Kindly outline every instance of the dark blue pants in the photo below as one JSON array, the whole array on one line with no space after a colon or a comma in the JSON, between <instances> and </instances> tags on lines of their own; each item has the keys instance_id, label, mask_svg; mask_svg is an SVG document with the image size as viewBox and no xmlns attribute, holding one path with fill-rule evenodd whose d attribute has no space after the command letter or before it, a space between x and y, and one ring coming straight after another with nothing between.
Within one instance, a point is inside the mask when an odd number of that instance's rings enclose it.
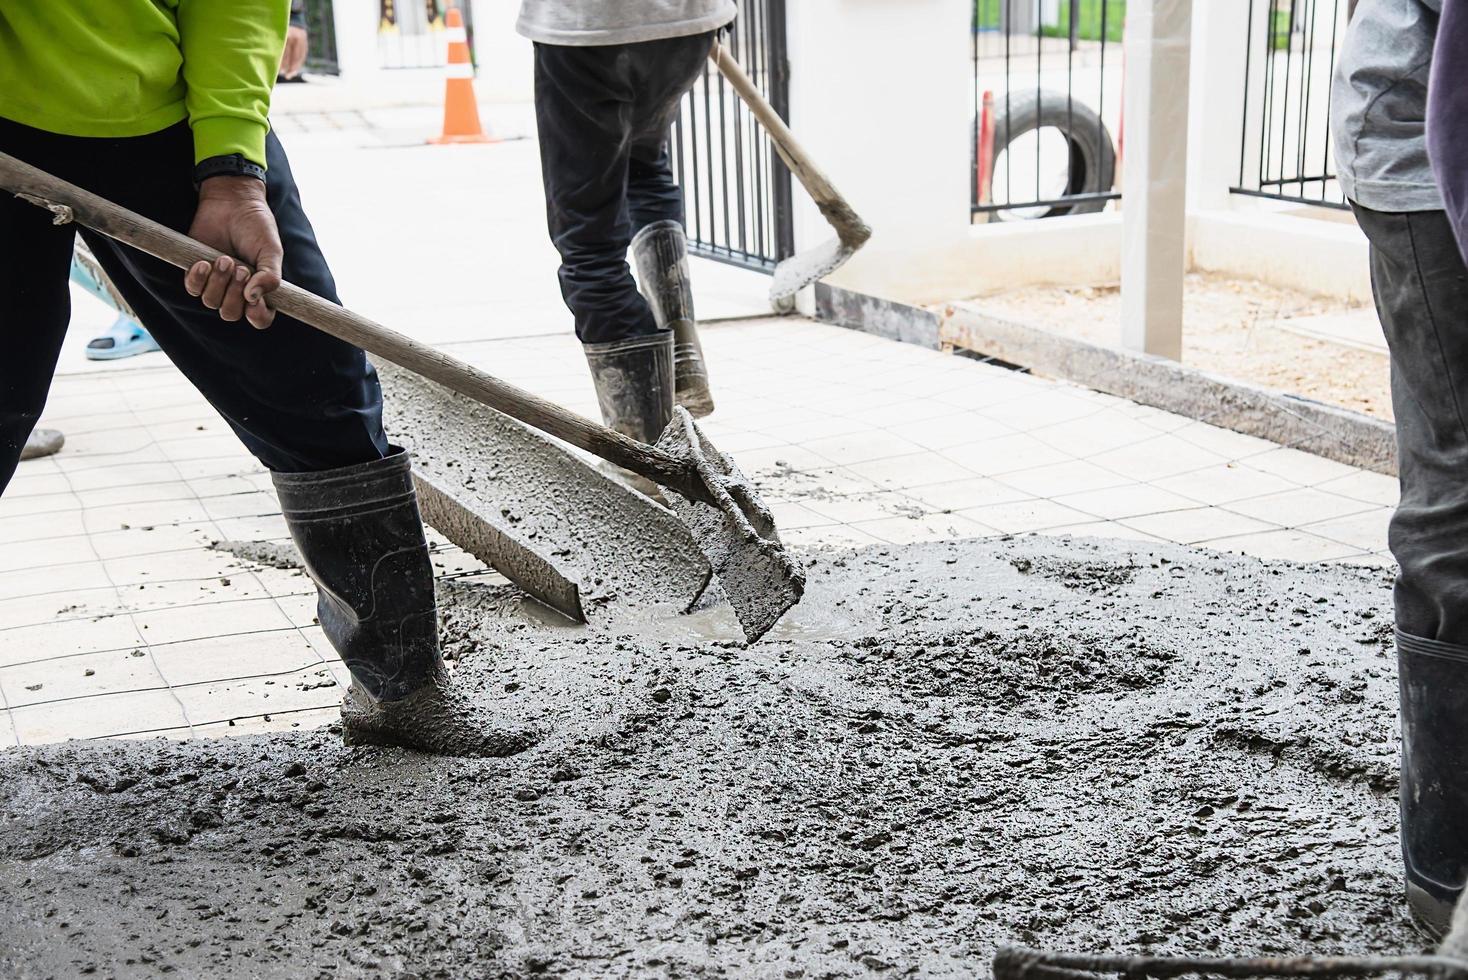
<instances>
[{"instance_id":1,"label":"dark blue pants","mask_svg":"<svg viewBox=\"0 0 1468 980\"><path fill-rule=\"evenodd\" d=\"M183 289L183 271L83 228L81 234L109 276L169 357L220 413L260 462L275 472L310 472L380 459L389 453L381 422L381 394L376 374L361 351L281 314L269 330L257 331L244 321L226 323ZM41 414L70 317L69 269L76 225L52 225L50 212L0 193L0 389L0 493L9 482L26 439ZM195 209L192 135L184 123L144 137L108 139L59 136L0 119L0 150L180 232L187 232ZM269 136L267 198L278 223L284 248L284 279L336 302L335 284L302 207L284 151L273 134Z\"/></svg>"},{"instance_id":2,"label":"dark blue pants","mask_svg":"<svg viewBox=\"0 0 1468 980\"><path fill-rule=\"evenodd\" d=\"M651 310L639 291L627 263L627 248L638 229L660 220L684 220L683 194L672 174L667 146L669 130L680 101L704 70L715 34L704 34L634 44L603 46L535 45L535 102L550 235L562 258L560 282L564 299L574 316L577 336L584 343L600 343L653 334L658 329Z\"/></svg>"}]
</instances>

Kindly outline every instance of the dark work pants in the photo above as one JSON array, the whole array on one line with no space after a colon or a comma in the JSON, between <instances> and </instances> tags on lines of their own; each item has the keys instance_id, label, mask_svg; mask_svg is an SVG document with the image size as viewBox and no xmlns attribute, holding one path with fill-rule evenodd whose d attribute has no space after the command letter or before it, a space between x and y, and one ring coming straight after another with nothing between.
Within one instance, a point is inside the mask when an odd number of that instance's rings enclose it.
<instances>
[{"instance_id":1,"label":"dark work pants","mask_svg":"<svg viewBox=\"0 0 1468 980\"><path fill-rule=\"evenodd\" d=\"M1397 628L1409 637L1468 647L1468 273L1444 211L1388 213L1353 205L1358 222L1369 240L1373 292L1390 351L1392 391L1397 433L1401 498L1390 528L1390 546L1401 568L1394 591Z\"/></svg>"},{"instance_id":2,"label":"dark work pants","mask_svg":"<svg viewBox=\"0 0 1468 980\"><path fill-rule=\"evenodd\" d=\"M631 237L641 228L659 220L683 220L683 196L672 175L667 145L669 130L680 100L703 72L715 33L699 35L625 45L579 47L535 44L535 102L550 235L562 258L560 280L563 297L574 316L577 336L584 343L600 343L654 334L658 329L651 310L639 292L626 260Z\"/></svg>"},{"instance_id":3,"label":"dark work pants","mask_svg":"<svg viewBox=\"0 0 1468 980\"><path fill-rule=\"evenodd\" d=\"M182 270L92 232L80 231L107 274L170 358L230 424L246 446L267 468L283 473L322 470L384 458L389 452L381 421L381 394L376 375L361 351L281 314L267 331L256 331L245 320L229 324L184 290ZM52 225L50 212L0 193L0 447L0 493L9 482L26 439L41 414L70 316L69 269L76 225ZM198 198L192 183L193 149L191 132L184 123L149 136L112 139L59 136L0 119L0 150L183 233L189 228ZM269 137L267 197L284 242L284 279L336 302L335 284L306 217L284 151L273 134Z\"/></svg>"}]
</instances>

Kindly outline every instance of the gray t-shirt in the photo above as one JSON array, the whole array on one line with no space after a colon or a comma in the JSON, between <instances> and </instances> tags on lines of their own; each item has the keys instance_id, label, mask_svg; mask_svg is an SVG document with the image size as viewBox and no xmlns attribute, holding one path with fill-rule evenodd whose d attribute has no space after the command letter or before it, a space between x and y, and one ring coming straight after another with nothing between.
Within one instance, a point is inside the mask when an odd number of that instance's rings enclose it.
<instances>
[{"instance_id":1,"label":"gray t-shirt","mask_svg":"<svg viewBox=\"0 0 1468 980\"><path fill-rule=\"evenodd\" d=\"M1347 198L1376 211L1424 211L1444 208L1427 156L1425 133L1427 90L1433 48L1442 0L1360 0L1348 29L1332 86L1330 119L1338 179Z\"/></svg>"},{"instance_id":2,"label":"gray t-shirt","mask_svg":"<svg viewBox=\"0 0 1468 980\"><path fill-rule=\"evenodd\" d=\"M517 31L535 42L568 46L596 46L634 43L699 34L721 28L735 19L737 12L734 0L522 0Z\"/></svg>"}]
</instances>

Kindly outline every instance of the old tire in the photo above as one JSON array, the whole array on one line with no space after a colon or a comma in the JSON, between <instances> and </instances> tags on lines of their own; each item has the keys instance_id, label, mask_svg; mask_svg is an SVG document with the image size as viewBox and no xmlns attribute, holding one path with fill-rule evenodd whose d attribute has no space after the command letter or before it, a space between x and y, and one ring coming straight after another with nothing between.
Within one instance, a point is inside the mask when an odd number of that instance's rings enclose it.
<instances>
[{"instance_id":1,"label":"old tire","mask_svg":"<svg viewBox=\"0 0 1468 980\"><path fill-rule=\"evenodd\" d=\"M1013 93L1008 100L1009 125L1006 129L1005 103L1002 98L995 98L994 144L989 165L991 187L1001 156L1007 147L1026 134L1049 128L1058 130L1069 149L1069 174L1057 197L1111 191L1115 180L1116 152L1112 136L1099 116L1090 106L1059 91L1043 90ZM1099 212L1106 206L1107 200L1098 199L1048 207L1039 213L1035 208L989 212L988 220L997 221ZM1018 204L1034 199L1033 191L1010 196ZM979 145L976 121L974 128L976 153ZM1042 188L1046 199L1052 195Z\"/></svg>"}]
</instances>

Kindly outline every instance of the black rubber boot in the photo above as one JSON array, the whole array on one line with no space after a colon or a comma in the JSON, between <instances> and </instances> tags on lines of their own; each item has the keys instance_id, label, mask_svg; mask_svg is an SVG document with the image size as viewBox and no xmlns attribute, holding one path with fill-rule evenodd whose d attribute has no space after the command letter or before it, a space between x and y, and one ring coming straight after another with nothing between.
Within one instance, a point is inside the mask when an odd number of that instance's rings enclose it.
<instances>
[{"instance_id":1,"label":"black rubber boot","mask_svg":"<svg viewBox=\"0 0 1468 980\"><path fill-rule=\"evenodd\" d=\"M633 439L648 444L655 443L671 419L674 404L673 371L673 334L669 331L661 330L656 334L609 342L583 345L603 418L607 426Z\"/></svg>"},{"instance_id":2,"label":"black rubber boot","mask_svg":"<svg viewBox=\"0 0 1468 980\"><path fill-rule=\"evenodd\" d=\"M697 330L688 264L686 238L683 226L677 221L665 220L646 225L632 240L631 247L642 288L660 328L672 330L674 335L674 359L675 393L677 402L696 418L710 415L714 410L705 363Z\"/></svg>"},{"instance_id":3,"label":"black rubber boot","mask_svg":"<svg viewBox=\"0 0 1468 980\"><path fill-rule=\"evenodd\" d=\"M1468 648L1398 632L1396 636L1399 665L1402 747L1400 795L1400 828L1409 904L1417 921L1438 940L1447 932L1454 907L1468 878L1468 757Z\"/></svg>"},{"instance_id":4,"label":"black rubber boot","mask_svg":"<svg viewBox=\"0 0 1468 980\"><path fill-rule=\"evenodd\" d=\"M533 739L521 731L497 725L452 690L440 657L433 573L406 452L400 450L386 459L320 472L272 475L289 531L318 590L318 616L322 629L352 674L353 681L343 706L344 738L347 742L406 746L430 753L453 755L506 755L527 747Z\"/></svg>"},{"instance_id":5,"label":"black rubber boot","mask_svg":"<svg viewBox=\"0 0 1468 980\"><path fill-rule=\"evenodd\" d=\"M655 443L671 419L674 402L673 375L673 336L671 331L661 330L656 334L617 341L584 345L603 420L608 427L645 444ZM661 503L666 503L656 483L608 462L602 466L632 488Z\"/></svg>"}]
</instances>

